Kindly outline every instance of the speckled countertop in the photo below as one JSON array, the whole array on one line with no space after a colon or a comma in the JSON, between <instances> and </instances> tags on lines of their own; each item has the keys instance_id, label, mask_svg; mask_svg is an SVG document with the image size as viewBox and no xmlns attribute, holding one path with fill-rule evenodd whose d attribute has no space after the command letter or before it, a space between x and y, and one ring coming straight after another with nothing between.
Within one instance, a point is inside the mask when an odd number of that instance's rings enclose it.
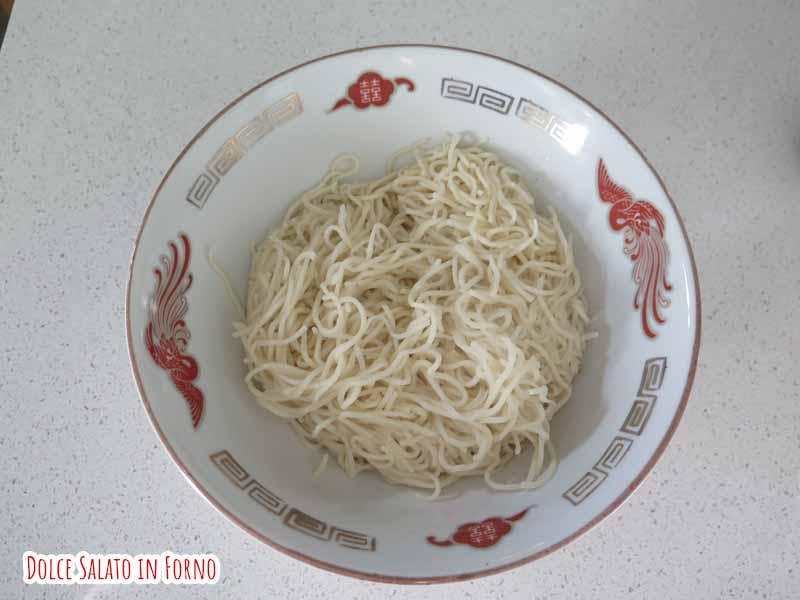
<instances>
[{"instance_id":1,"label":"speckled countertop","mask_svg":"<svg viewBox=\"0 0 800 600\"><path fill-rule=\"evenodd\" d=\"M489 9L468 8L464 2L347 2L334 12L311 2L204 1L200 2L52 2L18 1L0 55L0 473L0 597L107 598L382 598L739 598L796 599L800 594L800 270L800 6L797 2L530 2L510 0ZM561 80L595 102L637 141L665 180L682 213L697 256L704 308L703 338L695 387L685 417L664 457L637 493L604 523L565 548L533 564L499 576L445 587L403 588L356 581L317 570L268 549L229 523L187 485L160 445L141 408L129 369L123 325L124 288L133 240L148 200L166 169L195 131L229 100L271 74L315 56L355 46L398 41L417 41L459 45L492 52L530 65ZM214 552L223 562L223 580L212 587L25 587L21 581L22 552L76 552L81 549L102 552Z\"/></svg>"}]
</instances>

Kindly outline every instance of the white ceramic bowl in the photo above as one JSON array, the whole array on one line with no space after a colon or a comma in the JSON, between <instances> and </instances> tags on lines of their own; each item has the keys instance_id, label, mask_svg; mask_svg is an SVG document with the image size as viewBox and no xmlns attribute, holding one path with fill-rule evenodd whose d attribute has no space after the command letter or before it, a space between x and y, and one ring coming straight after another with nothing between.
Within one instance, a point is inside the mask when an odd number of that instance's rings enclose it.
<instances>
[{"instance_id":1,"label":"white ceramic bowl","mask_svg":"<svg viewBox=\"0 0 800 600\"><path fill-rule=\"evenodd\" d=\"M700 302L697 275L686 232L662 182L635 145L596 108L557 82L523 66L480 53L443 47L398 45L348 51L312 61L268 79L227 106L196 135L168 171L147 210L133 253L127 299L127 333L133 371L149 418L170 455L201 494L243 529L275 548L320 567L348 575L390 582L452 581L494 573L536 559L568 543L618 507L646 475L665 448L685 408L695 368L700 336ZM381 175L390 153L423 138L465 131L488 137L490 146L521 171L541 206L553 204L571 234L599 338L589 343L571 400L553 421L552 434L561 460L554 478L537 492L491 492L480 479L460 482L446 491L459 493L455 499L429 503L413 490L387 484L374 472L349 479L336 465L313 477L321 452L304 447L287 424L258 406L243 384L242 350L231 332L236 313L206 259L210 248L232 278L236 293L245 298L250 246L274 226L293 198L318 180L337 153L354 152L362 157L362 177ZM509 469L525 469L522 459Z\"/></svg>"}]
</instances>

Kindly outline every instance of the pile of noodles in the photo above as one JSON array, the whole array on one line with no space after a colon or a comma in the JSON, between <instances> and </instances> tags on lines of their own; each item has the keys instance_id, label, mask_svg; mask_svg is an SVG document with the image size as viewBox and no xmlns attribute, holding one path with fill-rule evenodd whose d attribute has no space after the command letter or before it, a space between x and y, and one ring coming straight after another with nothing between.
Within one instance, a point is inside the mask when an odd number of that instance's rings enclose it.
<instances>
[{"instance_id":1,"label":"pile of noodles","mask_svg":"<svg viewBox=\"0 0 800 600\"><path fill-rule=\"evenodd\" d=\"M358 159L350 154L336 158L320 184L304 193L289 209L284 219L253 251L244 321L234 324L244 347L248 388L264 408L290 422L305 440L328 450L349 475L374 468L389 482L432 489L435 498L444 487L465 476L480 475L494 489L532 489L544 483L557 465L548 422L570 397L572 380L579 369L586 339L587 313L571 248L554 213L539 214L518 173L480 145L465 145L455 136L436 149L415 157L412 164L374 181L347 183L343 180L358 171ZM496 470L528 446L533 448L527 475L516 483L498 483Z\"/></svg>"}]
</instances>

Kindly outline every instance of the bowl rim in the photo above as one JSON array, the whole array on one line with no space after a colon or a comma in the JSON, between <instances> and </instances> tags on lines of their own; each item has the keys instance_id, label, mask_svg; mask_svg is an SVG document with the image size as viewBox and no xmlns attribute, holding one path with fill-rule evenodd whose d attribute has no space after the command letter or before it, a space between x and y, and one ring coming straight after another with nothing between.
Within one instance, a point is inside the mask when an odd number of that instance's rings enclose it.
<instances>
[{"instance_id":1,"label":"bowl rim","mask_svg":"<svg viewBox=\"0 0 800 600\"><path fill-rule=\"evenodd\" d=\"M291 557L330 572L368 581L393 584L427 584L459 582L493 575L519 567L544 557L577 539L611 514L636 490L661 457L674 434L686 408L695 376L701 338L701 302L698 272L691 244L683 221L676 205L660 176L641 150L622 128L594 104L561 82L524 64L486 52L454 46L422 43L393 43L352 48L317 57L284 70L255 85L227 104L196 133L174 160L162 178L148 205L141 222L130 258L125 307L126 337L130 362L139 393L150 423L170 457L193 487L216 509L232 522L263 543ZM311 64L339 56L380 49L434 49L460 52L493 59L518 67L546 80L585 103L608 122L633 148L655 177L667 198L675 214L687 249L694 282L695 306L695 333L689 370L680 402L665 434L650 458L630 484L606 507L579 529L555 543L520 559L485 569L455 575L435 576L393 576L347 568L321 560L279 544L253 528L224 506L200 483L181 460L167 439L154 414L143 385L133 348L133 336L130 317L133 268L142 234L150 213L163 187L175 168L195 142L223 115L245 98L262 87L292 72Z\"/></svg>"}]
</instances>

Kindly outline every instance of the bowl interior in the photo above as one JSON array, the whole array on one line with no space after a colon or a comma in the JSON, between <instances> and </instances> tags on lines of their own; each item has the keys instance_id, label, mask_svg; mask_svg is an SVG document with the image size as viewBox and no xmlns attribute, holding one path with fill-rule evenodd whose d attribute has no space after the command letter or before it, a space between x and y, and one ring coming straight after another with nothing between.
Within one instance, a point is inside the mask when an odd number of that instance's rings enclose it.
<instances>
[{"instance_id":1,"label":"bowl interior","mask_svg":"<svg viewBox=\"0 0 800 600\"><path fill-rule=\"evenodd\" d=\"M129 340L135 373L153 423L181 467L209 499L259 537L325 567L374 577L424 579L463 577L512 564L563 544L618 504L649 467L680 416L696 355L696 286L689 247L678 218L658 178L627 139L597 111L554 82L511 63L469 52L428 47L386 47L337 55L294 69L254 89L227 109L194 140L167 175L146 216L132 264L128 316ZM560 461L554 479L536 492L491 492L480 479L463 480L446 490L447 501L429 502L412 489L389 485L373 472L350 479L333 463L318 477L312 475L322 453L303 446L287 424L258 406L243 385L242 351L230 325L238 315L207 260L210 250L231 278L235 294L245 299L250 246L276 225L292 199L318 181L333 158L344 151L360 155L362 168L357 178L377 177L394 151L424 138L441 139L446 132L469 132L488 138L488 145L522 173L541 210L553 205L572 240L598 338L589 343L570 403L553 419L553 437ZM611 178L639 201L646 200L663 218L663 233L654 241L666 250L667 300L663 324L648 320L654 337L647 335L634 300L639 287L631 274L637 262L624 252L626 229L614 230L608 219L614 204L601 200L597 171L601 158ZM191 336L182 352L196 361L198 373L189 383L203 394L203 406L196 428L187 405L186 370L165 368L152 357L145 334L157 304L155 269L179 271L188 256L180 234L186 235L191 286L177 291L186 298L185 326ZM503 472L509 479L520 476L526 465L522 456ZM177 254L173 256L168 243L176 242Z\"/></svg>"}]
</instances>

